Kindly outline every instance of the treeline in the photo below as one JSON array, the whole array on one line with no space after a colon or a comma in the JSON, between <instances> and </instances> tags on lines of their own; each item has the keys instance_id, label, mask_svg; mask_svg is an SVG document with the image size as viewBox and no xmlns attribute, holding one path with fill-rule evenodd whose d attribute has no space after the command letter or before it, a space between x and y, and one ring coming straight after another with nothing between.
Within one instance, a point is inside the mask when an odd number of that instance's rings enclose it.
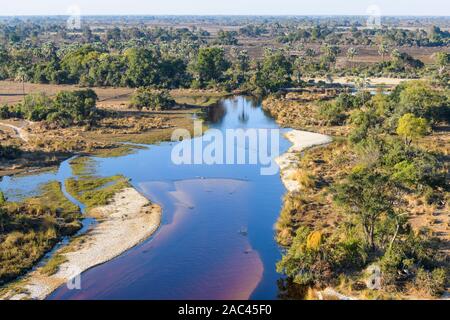
<instances>
[{"instance_id":1,"label":"treeline","mask_svg":"<svg viewBox=\"0 0 450 320\"><path fill-rule=\"evenodd\" d=\"M450 44L450 32L441 30L441 28L435 26L427 30L421 29L413 30L397 28L358 28L354 26L349 30L345 28L331 27L327 25L317 26L306 28L300 28L287 34L278 37L278 41L284 43L291 43L295 42L308 43L326 43L336 45L376 45L379 38L383 38L390 46L411 46L428 47L445 46Z\"/></svg>"},{"instance_id":2,"label":"treeline","mask_svg":"<svg viewBox=\"0 0 450 320\"><path fill-rule=\"evenodd\" d=\"M78 84L84 86L126 86L135 88L148 87L168 89L175 88L219 88L225 90L233 90L239 88L263 92L272 92L292 83L292 79L294 64L293 58L281 51L275 50L267 50L262 61L251 60L246 50L232 50L231 54L227 56L224 49L217 46L183 49L178 47L172 51L166 48L156 46L132 47L119 52L109 51L104 47L98 47L91 45L76 46L72 48L59 49L52 43L35 50L6 48L0 48L0 79L13 78L22 81L31 81L37 83L68 84Z\"/></svg>"},{"instance_id":3,"label":"treeline","mask_svg":"<svg viewBox=\"0 0 450 320\"><path fill-rule=\"evenodd\" d=\"M66 20L59 23L50 23L46 22L42 23L24 22L17 21L4 24L0 24L0 40L13 44L17 44L30 42L37 43L42 41L41 38L49 39L49 35L54 35L54 39L63 43L69 41L69 42L88 43L97 42L105 44L111 42L111 45L130 42L150 44L156 42L179 41L192 41L203 40L210 36L209 32L201 28L164 28L160 27L148 28L140 26L106 27L91 27L86 23L79 29L68 29Z\"/></svg>"},{"instance_id":4,"label":"treeline","mask_svg":"<svg viewBox=\"0 0 450 320\"><path fill-rule=\"evenodd\" d=\"M449 188L444 154L428 151L419 145L420 139L432 132L433 125L450 120L448 95L432 88L429 84L417 81L401 84L390 96L380 93L372 97L355 97L344 94L322 108L334 110L339 121L330 124L337 125L348 124L351 129L348 140L333 144L333 157L327 160L334 170L338 170L340 178L335 180L329 185L327 193L333 200L331 210L339 212L343 219L332 231L324 232L320 227L312 228L302 224L302 212L310 201L302 195L288 197L277 227L279 242L288 247L277 269L289 276L295 283L314 286L341 285L345 283L365 282L373 275L365 273L365 269L377 270L373 285L375 289L387 292L401 292L412 288L431 295L441 295L448 283L448 261L439 249L439 242L426 227L414 232L409 220L412 214L408 209L408 198L439 210L445 210L445 200L448 195ZM308 186L313 189L317 182L313 176L308 176ZM342 147L346 156L335 156ZM307 163L301 170L314 171Z\"/></svg>"},{"instance_id":5,"label":"treeline","mask_svg":"<svg viewBox=\"0 0 450 320\"><path fill-rule=\"evenodd\" d=\"M27 95L21 103L13 106L9 106L5 105L0 107L0 119L17 118L21 118L33 121L45 121L56 124L61 127L66 127L72 125L85 123L94 124L98 117L100 112L96 108L97 95L94 91L90 89L85 90L71 91L61 91L53 98L49 97L44 93L33 94Z\"/></svg>"},{"instance_id":6,"label":"treeline","mask_svg":"<svg viewBox=\"0 0 450 320\"><path fill-rule=\"evenodd\" d=\"M371 29L365 28L367 24L367 17L194 17L148 17L128 17L122 20L115 17L83 17L83 23L81 28L72 30L68 28L66 19L58 17L47 18L37 17L24 19L4 18L4 23L0 23L0 41L5 41L17 44L21 42L37 42L50 39L55 41L98 42L106 43L111 42L130 42L151 43L169 41L208 41L212 35L207 31L194 25L201 24L212 24L220 26L239 26L238 32L233 31L228 33L248 37L254 37L267 36L276 37L282 42L325 43L351 45L370 45L376 43L375 39L379 36L385 37L392 46L443 46L449 44L449 32L442 30L448 27L448 21L445 17L439 18L410 18L382 17L382 27ZM171 28L149 27L144 24L161 20L164 24L183 25L193 25L193 28ZM410 30L411 26L417 30Z\"/></svg>"}]
</instances>

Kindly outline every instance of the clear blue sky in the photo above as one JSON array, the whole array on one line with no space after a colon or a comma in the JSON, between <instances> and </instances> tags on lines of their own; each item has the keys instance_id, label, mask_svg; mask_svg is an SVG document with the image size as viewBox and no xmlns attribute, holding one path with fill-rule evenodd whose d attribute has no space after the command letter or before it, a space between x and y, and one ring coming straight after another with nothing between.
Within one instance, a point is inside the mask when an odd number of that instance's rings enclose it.
<instances>
[{"instance_id":1,"label":"clear blue sky","mask_svg":"<svg viewBox=\"0 0 450 320\"><path fill-rule=\"evenodd\" d=\"M84 15L138 14L157 15L165 14L184 15L222 14L227 15L231 14L242 15L311 15L315 14L328 15L366 15L368 6L377 5L380 9L382 15L439 15L450 16L450 0L445 0L0 0L0 15L50 15L67 14L68 8L72 5L78 5Z\"/></svg>"}]
</instances>

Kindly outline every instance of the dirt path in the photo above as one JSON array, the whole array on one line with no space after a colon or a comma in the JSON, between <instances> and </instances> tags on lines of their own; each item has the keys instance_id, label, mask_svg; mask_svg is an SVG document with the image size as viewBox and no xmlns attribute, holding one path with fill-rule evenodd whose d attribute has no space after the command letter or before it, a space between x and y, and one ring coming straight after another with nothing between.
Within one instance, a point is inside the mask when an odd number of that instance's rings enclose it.
<instances>
[{"instance_id":1,"label":"dirt path","mask_svg":"<svg viewBox=\"0 0 450 320\"><path fill-rule=\"evenodd\" d=\"M13 125L8 123L0 122L0 126L7 127L13 130L17 136L19 138L25 142L29 142L29 133L23 128L30 124L28 122L24 122L24 125L20 127Z\"/></svg>"}]
</instances>

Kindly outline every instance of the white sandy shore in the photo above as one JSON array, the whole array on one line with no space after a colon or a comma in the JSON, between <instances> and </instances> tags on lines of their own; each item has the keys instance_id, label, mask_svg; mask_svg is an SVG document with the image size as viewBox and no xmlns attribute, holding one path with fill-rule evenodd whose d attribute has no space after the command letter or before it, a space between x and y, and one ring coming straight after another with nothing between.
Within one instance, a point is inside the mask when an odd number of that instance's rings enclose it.
<instances>
[{"instance_id":1,"label":"white sandy shore","mask_svg":"<svg viewBox=\"0 0 450 320\"><path fill-rule=\"evenodd\" d=\"M367 80L369 80L371 85L375 86L378 85L396 86L402 83L403 82L414 80L414 79L402 78L398 78L376 77L368 77ZM347 77L339 77L333 78L333 83L346 84L354 84L357 77L349 76ZM327 82L329 81L325 78L317 78L313 80Z\"/></svg>"},{"instance_id":2,"label":"white sandy shore","mask_svg":"<svg viewBox=\"0 0 450 320\"><path fill-rule=\"evenodd\" d=\"M67 258L67 262L61 264L57 273L51 276L43 275L39 269L28 274L23 280L25 292L2 298L9 298L13 300L24 299L40 300L45 298L60 286L70 281L75 276L93 267L104 263L116 257L150 237L159 227L161 219L161 207L152 204L143 196L133 188L127 188L118 193L108 205L94 209L92 213L100 222L79 240L74 243L68 253L60 253Z\"/></svg>"},{"instance_id":3,"label":"white sandy shore","mask_svg":"<svg viewBox=\"0 0 450 320\"><path fill-rule=\"evenodd\" d=\"M321 134L297 130L293 130L286 134L286 138L292 142L293 146L288 151L288 152L277 158L276 161L280 168L281 178L287 190L292 193L299 192L300 190L300 186L298 182L292 178L298 167L299 158L298 157L298 153L308 148L329 143L332 141L331 137Z\"/></svg>"}]
</instances>

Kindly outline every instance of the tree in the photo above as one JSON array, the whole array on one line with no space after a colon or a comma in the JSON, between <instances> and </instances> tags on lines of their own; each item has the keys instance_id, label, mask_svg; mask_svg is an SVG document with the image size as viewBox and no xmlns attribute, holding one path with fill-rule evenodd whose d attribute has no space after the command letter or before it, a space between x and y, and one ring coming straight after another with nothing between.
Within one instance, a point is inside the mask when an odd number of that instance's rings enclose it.
<instances>
[{"instance_id":1,"label":"tree","mask_svg":"<svg viewBox=\"0 0 450 320\"><path fill-rule=\"evenodd\" d=\"M74 123L80 123L86 120L93 121L96 113L96 102L98 98L95 92L89 88L85 90L80 90L71 92L69 91L62 91L57 94L54 100L54 111L47 116L47 120L53 122L57 122L61 125L70 125Z\"/></svg>"},{"instance_id":2,"label":"tree","mask_svg":"<svg viewBox=\"0 0 450 320\"><path fill-rule=\"evenodd\" d=\"M417 117L410 113L407 113L400 118L396 132L400 136L404 138L406 145L410 145L412 141L424 136L429 132L430 128L428 123L426 119Z\"/></svg>"},{"instance_id":3,"label":"tree","mask_svg":"<svg viewBox=\"0 0 450 320\"><path fill-rule=\"evenodd\" d=\"M223 77L224 73L229 67L230 63L226 60L224 50L218 47L210 47L206 48L202 48L200 49L197 57L196 62L193 68L197 78L197 79L202 87L209 82L213 82L217 83L221 81Z\"/></svg>"},{"instance_id":4,"label":"tree","mask_svg":"<svg viewBox=\"0 0 450 320\"><path fill-rule=\"evenodd\" d=\"M348 49L347 53L347 57L350 61L352 65L353 68L353 62L355 57L359 54L357 49L353 47L352 47Z\"/></svg>"},{"instance_id":5,"label":"tree","mask_svg":"<svg viewBox=\"0 0 450 320\"><path fill-rule=\"evenodd\" d=\"M323 63L327 65L328 68L335 64L337 61L337 57L341 51L339 47L338 46L330 45L326 44L322 49L323 54L322 59Z\"/></svg>"},{"instance_id":6,"label":"tree","mask_svg":"<svg viewBox=\"0 0 450 320\"><path fill-rule=\"evenodd\" d=\"M438 54L437 52L435 59L437 64L439 68L439 74L442 75L446 68L450 63L450 53L444 52L439 52Z\"/></svg>"},{"instance_id":7,"label":"tree","mask_svg":"<svg viewBox=\"0 0 450 320\"><path fill-rule=\"evenodd\" d=\"M334 199L338 205L343 206L349 214L353 215L356 219L363 231L366 243L371 250L376 250L376 234L377 226L380 222L383 215L390 217L395 214L393 207L395 199L395 188L388 177L377 172L373 172L367 168L359 172L353 173L347 178L347 181L339 185L335 189L335 195Z\"/></svg>"},{"instance_id":8,"label":"tree","mask_svg":"<svg viewBox=\"0 0 450 320\"><path fill-rule=\"evenodd\" d=\"M418 117L432 119L440 117L441 109L445 108L446 100L444 96L430 86L427 82L421 81L410 81L398 87L399 92L398 99L397 113L401 116L407 113L411 113Z\"/></svg>"},{"instance_id":9,"label":"tree","mask_svg":"<svg viewBox=\"0 0 450 320\"><path fill-rule=\"evenodd\" d=\"M363 101L362 102L363 106L365 103L365 91L370 85L370 78L369 80L366 76L362 76L355 79L355 84L356 88L360 91L362 98Z\"/></svg>"},{"instance_id":10,"label":"tree","mask_svg":"<svg viewBox=\"0 0 450 320\"><path fill-rule=\"evenodd\" d=\"M385 61L385 56L389 53L389 49L385 42L383 41L381 41L379 45L378 52L381 57L383 62Z\"/></svg>"},{"instance_id":11,"label":"tree","mask_svg":"<svg viewBox=\"0 0 450 320\"><path fill-rule=\"evenodd\" d=\"M155 84L156 82L158 71L158 62L160 58L156 54L155 52L149 49L143 48L134 48L128 49L125 53L125 57L127 65L127 71L125 72L124 79L125 84L131 87L138 87L151 86Z\"/></svg>"},{"instance_id":12,"label":"tree","mask_svg":"<svg viewBox=\"0 0 450 320\"><path fill-rule=\"evenodd\" d=\"M236 37L238 33L234 31L227 31L219 30L218 35L218 44L225 45L238 45L238 40Z\"/></svg>"},{"instance_id":13,"label":"tree","mask_svg":"<svg viewBox=\"0 0 450 320\"><path fill-rule=\"evenodd\" d=\"M191 75L187 71L187 65L185 61L181 58L169 56L161 59L158 69L157 82L158 87L165 88L178 88L188 86L191 80Z\"/></svg>"},{"instance_id":14,"label":"tree","mask_svg":"<svg viewBox=\"0 0 450 320\"><path fill-rule=\"evenodd\" d=\"M100 57L101 53L89 45L85 45L81 47L74 50L72 50L65 54L61 60L61 68L67 75L68 83L79 83L82 77L86 79L90 73L90 69L98 65L98 58Z\"/></svg>"},{"instance_id":15,"label":"tree","mask_svg":"<svg viewBox=\"0 0 450 320\"><path fill-rule=\"evenodd\" d=\"M25 97L22 102L19 106L21 114L27 119L31 121L40 121L45 120L48 114L53 108L53 101L44 93L34 93L26 96Z\"/></svg>"},{"instance_id":16,"label":"tree","mask_svg":"<svg viewBox=\"0 0 450 320\"><path fill-rule=\"evenodd\" d=\"M90 43L92 42L94 37L93 34L93 33L89 26L85 26L82 31L82 35L84 40L86 43Z\"/></svg>"},{"instance_id":17,"label":"tree","mask_svg":"<svg viewBox=\"0 0 450 320\"><path fill-rule=\"evenodd\" d=\"M4 205L5 204L7 200L3 192L1 190L0 193L0 207Z\"/></svg>"},{"instance_id":18,"label":"tree","mask_svg":"<svg viewBox=\"0 0 450 320\"><path fill-rule=\"evenodd\" d=\"M121 29L117 27L115 27L111 29L108 29L106 33L106 37L107 41L120 41L121 39Z\"/></svg>"},{"instance_id":19,"label":"tree","mask_svg":"<svg viewBox=\"0 0 450 320\"><path fill-rule=\"evenodd\" d=\"M398 49L394 49L391 53L391 58L394 62L398 62L401 58L401 53Z\"/></svg>"},{"instance_id":20,"label":"tree","mask_svg":"<svg viewBox=\"0 0 450 320\"><path fill-rule=\"evenodd\" d=\"M16 80L21 81L22 83L23 96L25 96L25 82L28 81L28 75L25 69L26 68L20 67L17 71L16 76Z\"/></svg>"},{"instance_id":21,"label":"tree","mask_svg":"<svg viewBox=\"0 0 450 320\"><path fill-rule=\"evenodd\" d=\"M286 87L290 85L292 81L291 77L292 75L292 64L290 60L280 51L273 51L267 50L265 53L262 65L259 73L256 80L256 85L264 91L267 92L273 92Z\"/></svg>"},{"instance_id":22,"label":"tree","mask_svg":"<svg viewBox=\"0 0 450 320\"><path fill-rule=\"evenodd\" d=\"M239 86L243 84L248 81L249 74L250 68L250 58L248 52L245 50L233 50L231 51L233 59L232 62L232 67L230 71L232 74L231 76L236 86Z\"/></svg>"}]
</instances>

